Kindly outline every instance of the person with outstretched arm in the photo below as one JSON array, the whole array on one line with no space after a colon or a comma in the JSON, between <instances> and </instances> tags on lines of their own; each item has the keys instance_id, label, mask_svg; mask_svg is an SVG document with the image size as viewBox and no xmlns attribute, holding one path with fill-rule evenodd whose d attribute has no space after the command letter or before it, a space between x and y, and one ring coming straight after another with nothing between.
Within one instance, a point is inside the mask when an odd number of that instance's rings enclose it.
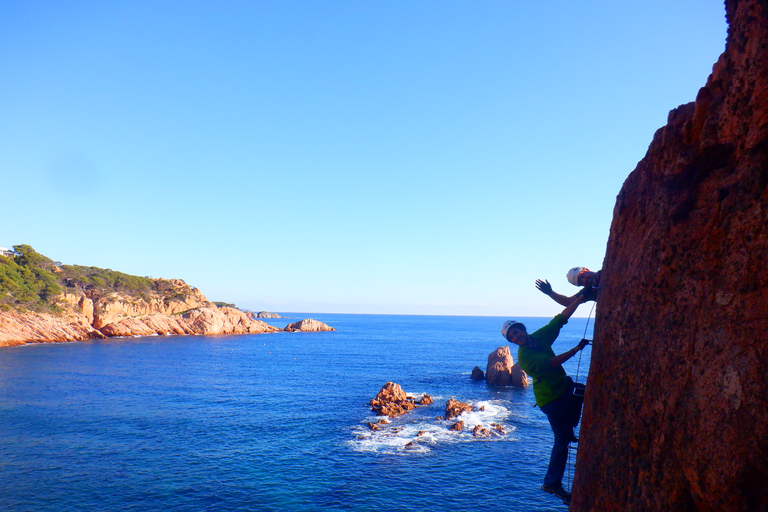
<instances>
[{"instance_id":1,"label":"person with outstretched arm","mask_svg":"<svg viewBox=\"0 0 768 512\"><path fill-rule=\"evenodd\" d=\"M599 292L602 271L593 272L585 267L574 267L569 270L566 276L568 281L575 286L585 287L575 295L569 297L558 293L553 290L551 284L546 280L537 279L535 283L536 288L553 299L560 305L567 306L576 299L577 295L582 294L589 300L597 300L598 290Z\"/></svg>"},{"instance_id":2,"label":"person with outstretched arm","mask_svg":"<svg viewBox=\"0 0 768 512\"><path fill-rule=\"evenodd\" d=\"M566 503L570 502L571 494L562 487L562 480L567 460L569 442L578 441L574 436L574 428L580 420L583 396L575 396L573 392L574 384L561 365L584 348L590 342L584 339L576 346L556 356L551 346L557 338L561 329L576 310L587 299L581 291L562 312L554 317L547 325L528 335L523 323L508 319L502 326L501 332L507 341L518 346L518 361L521 367L533 380L533 389L536 403L546 416L554 434L554 442L542 490L555 495Z\"/></svg>"}]
</instances>

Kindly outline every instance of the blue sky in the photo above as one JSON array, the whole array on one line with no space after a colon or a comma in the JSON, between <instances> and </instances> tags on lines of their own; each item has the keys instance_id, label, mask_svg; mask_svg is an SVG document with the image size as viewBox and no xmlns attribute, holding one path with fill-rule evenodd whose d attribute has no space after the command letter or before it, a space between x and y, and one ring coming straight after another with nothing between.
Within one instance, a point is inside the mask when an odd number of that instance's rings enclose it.
<instances>
[{"instance_id":1,"label":"blue sky","mask_svg":"<svg viewBox=\"0 0 768 512\"><path fill-rule=\"evenodd\" d=\"M62 263L110 268L137 275L184 279L209 297L255 311L550 316L562 309L533 287L536 278L548 278L558 292L576 292L564 275L574 265L601 268L616 196L672 108L694 100L724 48L727 27L721 1L570 2L490 1L151 1L110 2L5 0L0 6L0 168L3 212L0 246L26 244Z\"/></svg>"}]
</instances>

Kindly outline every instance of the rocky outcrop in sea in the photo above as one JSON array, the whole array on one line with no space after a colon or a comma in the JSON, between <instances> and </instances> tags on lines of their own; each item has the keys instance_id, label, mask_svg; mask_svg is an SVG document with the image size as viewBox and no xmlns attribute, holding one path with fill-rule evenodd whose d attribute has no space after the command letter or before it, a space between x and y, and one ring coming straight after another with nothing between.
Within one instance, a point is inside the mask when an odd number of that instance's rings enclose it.
<instances>
[{"instance_id":1,"label":"rocky outcrop in sea","mask_svg":"<svg viewBox=\"0 0 768 512\"><path fill-rule=\"evenodd\" d=\"M428 405L433 403L431 397L425 394L419 400L406 394L398 384L391 382L387 382L377 394L375 398L370 400L371 409L379 415L394 417L399 416L411 410L420 405Z\"/></svg>"},{"instance_id":2,"label":"rocky outcrop in sea","mask_svg":"<svg viewBox=\"0 0 768 512\"><path fill-rule=\"evenodd\" d=\"M657 131L645 157L626 180L617 199L603 267L603 273L570 510L579 512L664 510L724 512L768 510L768 380L766 376L768 338L768 4L760 0L726 0L725 5L729 27L726 48L695 100L670 112L667 125Z\"/></svg>"},{"instance_id":3,"label":"rocky outcrop in sea","mask_svg":"<svg viewBox=\"0 0 768 512\"><path fill-rule=\"evenodd\" d=\"M337 331L332 327L331 327L326 324L310 318L289 324L282 330L289 332L295 332L299 331L306 332L320 332Z\"/></svg>"},{"instance_id":4,"label":"rocky outcrop in sea","mask_svg":"<svg viewBox=\"0 0 768 512\"><path fill-rule=\"evenodd\" d=\"M498 348L488 356L485 378L487 383L491 385L523 387L528 387L530 383L526 373L521 369L520 365L515 363L511 354L509 346L505 345Z\"/></svg>"},{"instance_id":5,"label":"rocky outcrop in sea","mask_svg":"<svg viewBox=\"0 0 768 512\"><path fill-rule=\"evenodd\" d=\"M382 433L393 436L402 432L404 427L402 421L396 426L392 426L392 422L399 417L406 417L419 407L434 405L431 395L425 394L418 399L405 393L399 384L387 382L370 402L371 410L379 416L387 416L387 419L367 423L369 431ZM446 432L461 433L470 429L474 438L486 438L502 436L506 434L506 430L502 424L492 422L487 426L475 423L476 417L472 417L469 413L481 413L485 412L485 406L476 406L451 398L446 401L444 416L438 416L431 420L431 425L423 424L433 435L436 428ZM429 443L433 436L427 435L425 430L420 430L415 437L404 446L405 449L414 449L423 443ZM472 425L467 425L465 421L472 421ZM413 422L409 418L406 422Z\"/></svg>"},{"instance_id":6,"label":"rocky outcrop in sea","mask_svg":"<svg viewBox=\"0 0 768 512\"><path fill-rule=\"evenodd\" d=\"M258 318L277 319L284 318L279 315L280 314L263 311L256 313L251 312L247 312L248 316L252 318Z\"/></svg>"}]
</instances>

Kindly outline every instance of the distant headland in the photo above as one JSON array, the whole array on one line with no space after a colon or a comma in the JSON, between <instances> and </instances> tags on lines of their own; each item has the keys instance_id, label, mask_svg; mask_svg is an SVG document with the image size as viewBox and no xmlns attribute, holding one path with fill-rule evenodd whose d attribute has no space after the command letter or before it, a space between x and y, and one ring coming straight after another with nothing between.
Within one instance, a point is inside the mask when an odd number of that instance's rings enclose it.
<instances>
[{"instance_id":1,"label":"distant headland","mask_svg":"<svg viewBox=\"0 0 768 512\"><path fill-rule=\"evenodd\" d=\"M125 336L243 334L269 333L283 330L257 319L253 313L241 311L232 304L211 302L196 288L190 286L180 279L159 279L135 276L108 269L75 265L64 265L38 253L30 245L15 245L12 250L0 248L0 347L31 343L62 342ZM306 324L306 329L292 327L289 332L300 330L335 330L324 324L314 321Z\"/></svg>"}]
</instances>

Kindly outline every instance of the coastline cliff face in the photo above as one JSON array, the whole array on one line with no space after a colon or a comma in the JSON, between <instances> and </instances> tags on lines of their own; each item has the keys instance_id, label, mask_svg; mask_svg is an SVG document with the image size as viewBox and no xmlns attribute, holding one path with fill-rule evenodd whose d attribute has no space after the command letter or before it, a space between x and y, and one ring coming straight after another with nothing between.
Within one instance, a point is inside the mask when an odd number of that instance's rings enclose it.
<instances>
[{"instance_id":1,"label":"coastline cliff face","mask_svg":"<svg viewBox=\"0 0 768 512\"><path fill-rule=\"evenodd\" d=\"M768 511L768 380L765 369L768 358L768 3L763 0L729 0L725 2L729 27L726 48L694 102L671 111L667 125L656 132L647 154L627 179L617 199L603 268L604 273L574 481L572 511Z\"/></svg>"},{"instance_id":2,"label":"coastline cliff face","mask_svg":"<svg viewBox=\"0 0 768 512\"><path fill-rule=\"evenodd\" d=\"M58 314L12 311L0 312L0 347L36 343L62 342L123 336L173 335L250 334L276 332L280 329L251 318L240 310L228 307L219 308L206 300L202 293L178 280L177 286L188 288L191 292L188 299L170 301L166 304L154 298L147 301L139 298L120 295L111 298L99 297L94 300L84 295L64 293L59 304L66 307L63 313Z\"/></svg>"},{"instance_id":3,"label":"coastline cliff face","mask_svg":"<svg viewBox=\"0 0 768 512\"><path fill-rule=\"evenodd\" d=\"M29 308L4 305L0 310L0 347L33 343L77 341L110 337L185 334L248 334L281 331L232 307L219 307L208 301L199 290L178 279L172 280L141 278L120 274L118 278L127 282L133 279L142 286L116 288L104 284L103 276L118 275L111 270L90 269L95 271L102 286L97 286L64 276L61 280L68 285L57 289L46 298L49 307L43 307L36 311ZM35 270L49 268L50 275L65 274L66 269L37 254L30 248L25 248L25 255L39 263ZM13 290L23 289L17 282Z\"/></svg>"}]
</instances>

